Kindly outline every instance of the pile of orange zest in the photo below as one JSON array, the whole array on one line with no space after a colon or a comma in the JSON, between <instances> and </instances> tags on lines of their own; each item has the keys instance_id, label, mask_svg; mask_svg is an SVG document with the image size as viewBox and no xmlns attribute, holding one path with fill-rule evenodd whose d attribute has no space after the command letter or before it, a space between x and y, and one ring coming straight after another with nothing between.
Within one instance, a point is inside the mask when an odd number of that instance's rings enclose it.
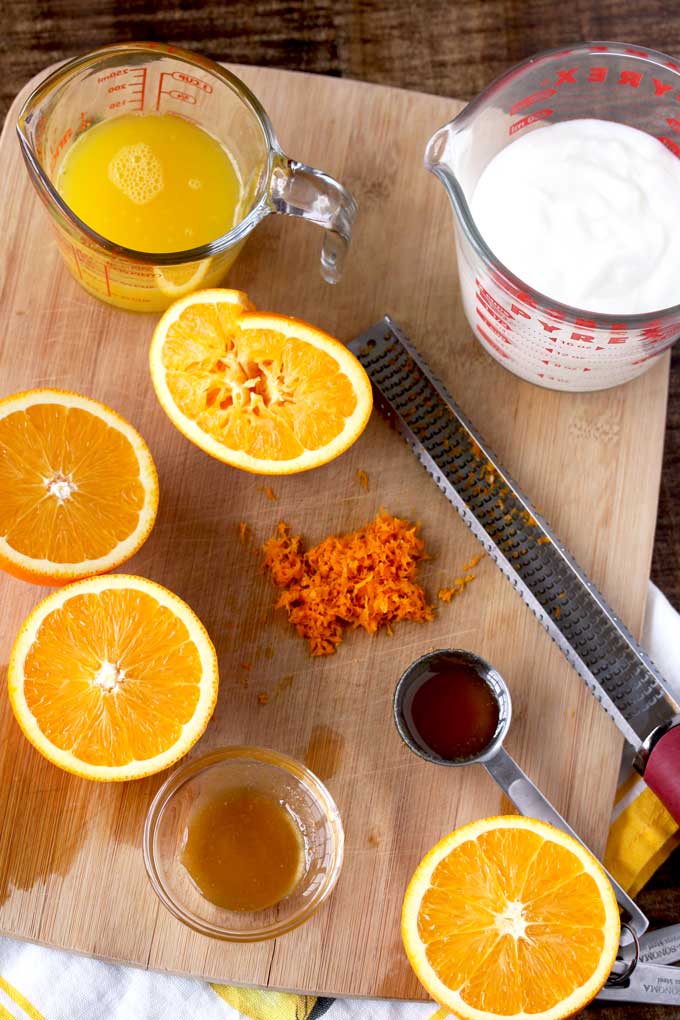
<instances>
[{"instance_id":1,"label":"pile of orange zest","mask_svg":"<svg viewBox=\"0 0 680 1020\"><path fill-rule=\"evenodd\" d=\"M369 479L368 475L366 471L360 469L357 472L357 478L359 483L365 491L369 491Z\"/></svg>"},{"instance_id":2,"label":"pile of orange zest","mask_svg":"<svg viewBox=\"0 0 680 1020\"><path fill-rule=\"evenodd\" d=\"M280 522L275 535L264 544L264 566L281 592L275 607L286 609L290 621L300 636L307 639L312 656L331 654L342 641L344 630L361 627L370 634L399 620L430 621L434 615L433 607L427 603L424 591L414 580L419 561L427 558L424 543L418 534L418 526L383 511L367 526L342 536L330 536L309 551L304 550L301 536L292 535L287 524Z\"/></svg>"}]
</instances>

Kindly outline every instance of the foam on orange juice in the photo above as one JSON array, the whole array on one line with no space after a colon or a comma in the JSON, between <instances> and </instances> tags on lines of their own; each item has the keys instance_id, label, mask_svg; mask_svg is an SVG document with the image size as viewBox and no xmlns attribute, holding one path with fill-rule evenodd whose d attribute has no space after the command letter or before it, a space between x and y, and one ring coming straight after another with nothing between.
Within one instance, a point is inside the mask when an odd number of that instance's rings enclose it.
<instances>
[{"instance_id":1,"label":"foam on orange juice","mask_svg":"<svg viewBox=\"0 0 680 1020\"><path fill-rule=\"evenodd\" d=\"M71 209L85 224L110 241L134 250L148 252L180 252L213 241L231 229L241 218L242 187L234 162L220 142L194 123L173 114L128 114L102 121L84 132L66 153L59 168L56 183L57 190Z\"/></svg>"}]
</instances>

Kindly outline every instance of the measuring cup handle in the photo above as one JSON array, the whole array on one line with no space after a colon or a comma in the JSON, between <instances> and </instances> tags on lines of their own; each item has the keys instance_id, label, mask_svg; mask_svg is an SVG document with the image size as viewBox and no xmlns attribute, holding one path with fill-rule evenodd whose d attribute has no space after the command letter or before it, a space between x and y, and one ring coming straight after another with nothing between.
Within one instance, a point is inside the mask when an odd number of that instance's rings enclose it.
<instances>
[{"instance_id":1,"label":"measuring cup handle","mask_svg":"<svg viewBox=\"0 0 680 1020\"><path fill-rule=\"evenodd\" d=\"M523 815L546 822L567 833L588 849L587 845L569 825L505 750L501 746L491 758L482 763L491 776ZM647 929L649 922L646 916L605 868L604 870L611 884L619 905L627 915L627 919L637 935L642 935Z\"/></svg>"},{"instance_id":2,"label":"measuring cup handle","mask_svg":"<svg viewBox=\"0 0 680 1020\"><path fill-rule=\"evenodd\" d=\"M272 173L270 188L270 205L274 212L304 218L326 229L326 233L321 254L321 269L324 279L329 283L336 283L342 275L345 257L351 240L352 226L357 210L356 201L349 191L335 179L323 172L282 155Z\"/></svg>"}]
</instances>

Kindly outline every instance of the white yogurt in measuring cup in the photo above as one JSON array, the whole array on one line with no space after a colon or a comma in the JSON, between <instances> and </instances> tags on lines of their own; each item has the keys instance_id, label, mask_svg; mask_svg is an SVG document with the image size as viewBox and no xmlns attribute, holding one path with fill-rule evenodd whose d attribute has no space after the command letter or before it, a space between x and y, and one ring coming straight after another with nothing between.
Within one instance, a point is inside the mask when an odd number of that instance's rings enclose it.
<instances>
[{"instance_id":1,"label":"white yogurt in measuring cup","mask_svg":"<svg viewBox=\"0 0 680 1020\"><path fill-rule=\"evenodd\" d=\"M522 281L555 301L595 313L626 315L652 312L680 303L680 161L654 137L627 125L598 119L577 119L535 129L501 150L484 169L472 195L471 210L476 226L494 255Z\"/></svg>"}]
</instances>

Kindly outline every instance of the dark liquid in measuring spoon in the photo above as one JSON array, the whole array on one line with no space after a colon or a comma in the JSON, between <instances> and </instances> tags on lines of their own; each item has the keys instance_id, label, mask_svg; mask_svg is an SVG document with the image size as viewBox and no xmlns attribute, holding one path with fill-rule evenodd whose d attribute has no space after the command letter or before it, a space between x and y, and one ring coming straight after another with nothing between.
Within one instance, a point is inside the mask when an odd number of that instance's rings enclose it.
<instances>
[{"instance_id":1,"label":"dark liquid in measuring spoon","mask_svg":"<svg viewBox=\"0 0 680 1020\"><path fill-rule=\"evenodd\" d=\"M499 716L498 704L488 686L472 667L451 657L442 656L431 662L424 680L415 692L409 707L409 714L416 737L423 746L445 760L458 760L472 757L482 752L488 745L496 732Z\"/></svg>"}]
</instances>

